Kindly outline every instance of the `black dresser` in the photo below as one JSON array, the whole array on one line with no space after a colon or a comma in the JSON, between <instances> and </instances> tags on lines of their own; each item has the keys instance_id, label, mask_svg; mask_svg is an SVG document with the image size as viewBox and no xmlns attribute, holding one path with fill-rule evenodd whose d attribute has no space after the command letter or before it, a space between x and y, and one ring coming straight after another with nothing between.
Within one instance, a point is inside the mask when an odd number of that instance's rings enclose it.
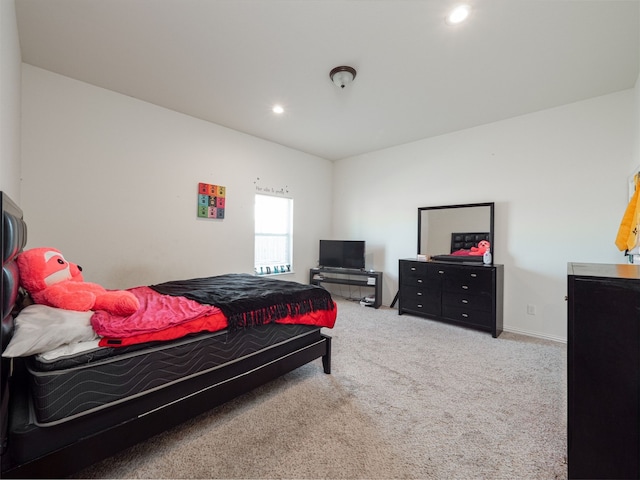
<instances>
[{"instance_id":1,"label":"black dresser","mask_svg":"<svg viewBox=\"0 0 640 480\"><path fill-rule=\"evenodd\" d=\"M491 332L494 338L501 334L503 327L503 265L456 264L441 262L426 262L403 258L399 263L399 289L398 302L399 314L410 313Z\"/></svg>"},{"instance_id":2,"label":"black dresser","mask_svg":"<svg viewBox=\"0 0 640 480\"><path fill-rule=\"evenodd\" d=\"M640 266L625 264L621 265L570 263L568 269L568 478L619 478L640 478Z\"/></svg>"}]
</instances>

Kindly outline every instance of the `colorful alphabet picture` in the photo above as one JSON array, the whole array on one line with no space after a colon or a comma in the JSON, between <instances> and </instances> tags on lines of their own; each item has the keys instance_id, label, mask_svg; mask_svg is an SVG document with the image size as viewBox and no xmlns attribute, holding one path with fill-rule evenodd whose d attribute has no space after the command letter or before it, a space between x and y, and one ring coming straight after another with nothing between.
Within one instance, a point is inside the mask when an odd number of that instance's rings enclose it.
<instances>
[{"instance_id":1,"label":"colorful alphabet picture","mask_svg":"<svg viewBox=\"0 0 640 480\"><path fill-rule=\"evenodd\" d=\"M217 219L224 219L226 204L226 188L223 186L204 183L198 183L198 217Z\"/></svg>"}]
</instances>

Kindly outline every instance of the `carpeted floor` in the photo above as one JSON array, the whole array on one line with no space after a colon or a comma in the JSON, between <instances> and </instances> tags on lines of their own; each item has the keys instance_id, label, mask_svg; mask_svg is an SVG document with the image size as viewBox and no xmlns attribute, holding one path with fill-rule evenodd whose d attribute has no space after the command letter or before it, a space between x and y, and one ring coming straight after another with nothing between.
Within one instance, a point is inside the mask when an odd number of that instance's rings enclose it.
<instances>
[{"instance_id":1,"label":"carpeted floor","mask_svg":"<svg viewBox=\"0 0 640 480\"><path fill-rule=\"evenodd\" d=\"M187 423L79 473L77 478L306 478L365 479L413 478L428 479L566 479L566 345L507 333L494 340L491 335L407 315L399 316L394 308L373 309L338 298L339 315L335 329L326 331L333 337L332 375L323 374L320 359Z\"/></svg>"}]
</instances>

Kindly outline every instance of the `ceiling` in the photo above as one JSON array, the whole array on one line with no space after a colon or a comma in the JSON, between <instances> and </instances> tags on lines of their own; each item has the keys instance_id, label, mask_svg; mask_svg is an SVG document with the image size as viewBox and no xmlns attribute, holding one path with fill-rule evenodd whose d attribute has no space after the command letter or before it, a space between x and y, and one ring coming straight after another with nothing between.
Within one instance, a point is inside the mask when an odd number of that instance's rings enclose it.
<instances>
[{"instance_id":1,"label":"ceiling","mask_svg":"<svg viewBox=\"0 0 640 480\"><path fill-rule=\"evenodd\" d=\"M443 21L448 10L459 1L438 0L15 0L23 62L327 159L335 160L545 109L634 87L640 69L640 0L468 0L473 12L465 23L451 27ZM341 90L328 79L331 68L346 64L358 70L354 82ZM271 110L277 102L286 112L276 116Z\"/></svg>"}]
</instances>

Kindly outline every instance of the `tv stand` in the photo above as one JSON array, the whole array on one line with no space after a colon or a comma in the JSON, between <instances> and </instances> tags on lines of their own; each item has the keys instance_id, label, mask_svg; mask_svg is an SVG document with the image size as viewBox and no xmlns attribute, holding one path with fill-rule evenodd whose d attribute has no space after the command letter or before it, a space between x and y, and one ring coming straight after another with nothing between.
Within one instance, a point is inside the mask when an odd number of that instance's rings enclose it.
<instances>
[{"instance_id":1,"label":"tv stand","mask_svg":"<svg viewBox=\"0 0 640 480\"><path fill-rule=\"evenodd\" d=\"M329 283L366 287L374 289L374 301L367 305L377 309L381 306L382 296L382 272L354 269L319 267L317 268L311 268L309 274L309 283L313 285L321 286L322 283Z\"/></svg>"}]
</instances>

